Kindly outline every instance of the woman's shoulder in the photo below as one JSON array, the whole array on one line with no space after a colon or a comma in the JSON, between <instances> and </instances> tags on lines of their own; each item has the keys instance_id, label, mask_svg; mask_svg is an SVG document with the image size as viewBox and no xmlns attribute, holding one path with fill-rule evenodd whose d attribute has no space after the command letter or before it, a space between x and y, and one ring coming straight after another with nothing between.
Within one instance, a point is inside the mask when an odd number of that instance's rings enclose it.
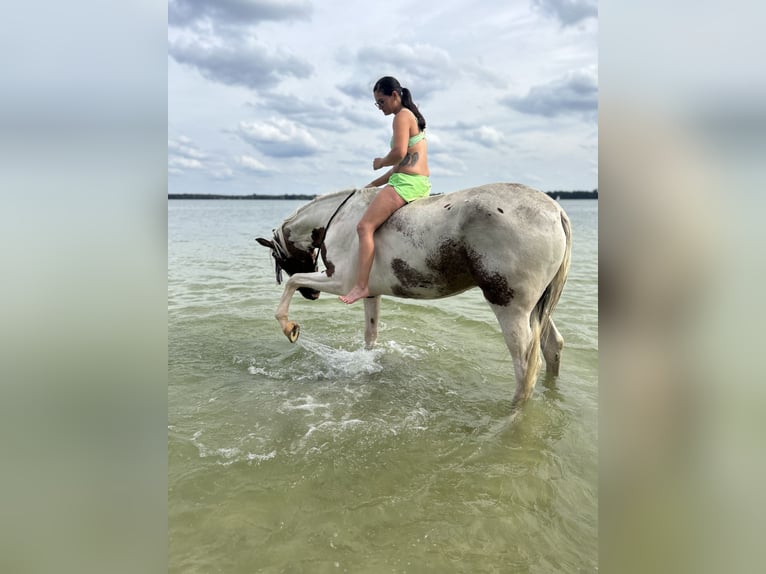
<instances>
[{"instance_id":1,"label":"woman's shoulder","mask_svg":"<svg viewBox=\"0 0 766 574\"><path fill-rule=\"evenodd\" d=\"M419 131L417 118L414 113L410 110L406 108L402 108L396 115L393 122L400 122L408 127L415 126L415 132Z\"/></svg>"}]
</instances>

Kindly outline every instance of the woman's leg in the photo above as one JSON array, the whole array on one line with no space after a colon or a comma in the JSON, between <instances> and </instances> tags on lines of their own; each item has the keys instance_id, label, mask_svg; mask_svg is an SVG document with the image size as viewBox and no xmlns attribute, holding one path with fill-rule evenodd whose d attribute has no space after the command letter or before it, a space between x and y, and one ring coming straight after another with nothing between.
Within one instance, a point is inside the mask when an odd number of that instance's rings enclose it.
<instances>
[{"instance_id":1,"label":"woman's leg","mask_svg":"<svg viewBox=\"0 0 766 574\"><path fill-rule=\"evenodd\" d=\"M368 285L369 277L374 257L374 245L373 234L394 212L406 203L391 186L386 186L378 192L357 226L357 231L359 238L359 250L357 282L348 294L339 298L342 302L349 304L369 296Z\"/></svg>"}]
</instances>

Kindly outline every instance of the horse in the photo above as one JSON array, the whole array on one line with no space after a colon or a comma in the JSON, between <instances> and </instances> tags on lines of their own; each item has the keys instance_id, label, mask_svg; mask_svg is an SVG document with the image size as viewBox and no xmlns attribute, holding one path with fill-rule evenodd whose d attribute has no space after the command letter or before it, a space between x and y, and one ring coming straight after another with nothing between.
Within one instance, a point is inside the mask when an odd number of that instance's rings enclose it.
<instances>
[{"instance_id":1,"label":"horse","mask_svg":"<svg viewBox=\"0 0 766 574\"><path fill-rule=\"evenodd\" d=\"M569 218L559 204L541 191L516 183L494 183L419 199L398 209L374 234L375 254L369 281L370 296L364 299L366 348L372 348L376 342L381 295L413 299L434 299L452 296L478 286L498 320L514 366L516 385L513 404L529 399L541 367L540 350L545 360L547 373L558 376L564 342L551 317L560 298L570 269L571 229ZM283 269L289 276L275 314L285 336L294 344L300 333L300 326L288 319L289 306L296 289L307 299L318 299L320 292L343 295L355 284L358 241L356 226L378 189L364 188L322 194L296 210L273 233L273 239L255 238L258 243L270 249L275 262L277 284L281 284ZM320 257L325 268L318 270Z\"/></svg>"}]
</instances>

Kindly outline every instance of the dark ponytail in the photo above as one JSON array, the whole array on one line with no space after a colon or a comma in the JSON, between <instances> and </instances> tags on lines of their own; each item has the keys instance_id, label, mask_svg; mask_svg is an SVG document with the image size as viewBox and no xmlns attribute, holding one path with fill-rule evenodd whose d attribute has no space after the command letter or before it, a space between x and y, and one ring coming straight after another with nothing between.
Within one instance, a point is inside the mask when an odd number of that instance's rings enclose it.
<instances>
[{"instance_id":1,"label":"dark ponytail","mask_svg":"<svg viewBox=\"0 0 766 574\"><path fill-rule=\"evenodd\" d=\"M414 103L409 89L401 87L400 83L394 78L390 76L386 76L377 81L373 89L374 92L380 92L387 96L389 96L396 92L401 96L402 105L411 111L415 116L417 120L419 128L422 132L426 127L426 121Z\"/></svg>"},{"instance_id":2,"label":"dark ponytail","mask_svg":"<svg viewBox=\"0 0 766 574\"><path fill-rule=\"evenodd\" d=\"M401 95L402 105L408 109L413 112L413 113L417 119L419 128L421 131L425 129L426 125L425 119L420 112L415 104L413 103L410 91L406 88L401 88Z\"/></svg>"}]
</instances>

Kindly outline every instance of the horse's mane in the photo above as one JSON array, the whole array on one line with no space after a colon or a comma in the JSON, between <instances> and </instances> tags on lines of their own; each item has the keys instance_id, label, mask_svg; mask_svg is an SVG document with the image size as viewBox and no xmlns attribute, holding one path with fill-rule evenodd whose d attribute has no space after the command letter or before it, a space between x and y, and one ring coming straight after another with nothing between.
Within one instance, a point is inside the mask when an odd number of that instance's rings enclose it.
<instances>
[{"instance_id":1,"label":"horse's mane","mask_svg":"<svg viewBox=\"0 0 766 574\"><path fill-rule=\"evenodd\" d=\"M282 222L285 224L289 223L306 210L318 204L341 197L345 198L354 191L365 195L369 195L377 190L377 188L349 188L343 190L322 194L315 197L315 198L300 206L289 216Z\"/></svg>"}]
</instances>

